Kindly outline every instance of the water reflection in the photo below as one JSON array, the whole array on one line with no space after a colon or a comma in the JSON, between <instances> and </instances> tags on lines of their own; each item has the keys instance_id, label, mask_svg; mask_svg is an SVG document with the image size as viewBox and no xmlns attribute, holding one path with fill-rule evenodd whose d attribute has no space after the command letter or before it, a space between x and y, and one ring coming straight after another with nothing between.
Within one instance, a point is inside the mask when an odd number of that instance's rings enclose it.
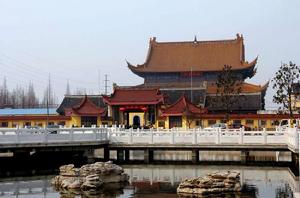
<instances>
[{"instance_id":1,"label":"water reflection","mask_svg":"<svg viewBox=\"0 0 300 198\"><path fill-rule=\"evenodd\" d=\"M56 189L57 192L59 192L61 198L74 198L78 197L89 198L97 198L114 197L118 197L125 193L123 192L124 187L128 186L128 184L107 184L103 186L102 187L102 188L98 190L81 191L79 190L72 190Z\"/></svg>"},{"instance_id":2,"label":"water reflection","mask_svg":"<svg viewBox=\"0 0 300 198\"><path fill-rule=\"evenodd\" d=\"M273 151L249 151L249 161L265 161L274 162L291 162L291 152L281 151L271 152ZM241 161L241 151L199 151L199 161L228 161L237 162ZM153 159L156 161L192 161L192 151L175 151L155 150L154 152ZM130 153L130 160L144 160L144 150L131 150ZM117 160L117 151L110 151L111 159ZM97 157L102 158L103 156L101 152L99 152Z\"/></svg>"},{"instance_id":3,"label":"water reflection","mask_svg":"<svg viewBox=\"0 0 300 198\"><path fill-rule=\"evenodd\" d=\"M109 197L119 198L134 197L147 197L151 198L164 197L178 197L176 194L176 189L180 181L186 178L190 178L194 177L203 176L208 173L227 170L238 171L241 173L242 194L228 194L214 195L213 197L286 197L292 197L292 191L298 192L298 182L290 172L288 168L260 167L223 166L185 165L124 165L125 172L130 175L129 185L120 187L114 185L108 186L98 192L78 192L64 191L58 192L51 186L49 181L53 176L17 178L9 178L0 180L0 197L47 197L51 198L62 197L67 198L84 197L88 198Z\"/></svg>"}]
</instances>

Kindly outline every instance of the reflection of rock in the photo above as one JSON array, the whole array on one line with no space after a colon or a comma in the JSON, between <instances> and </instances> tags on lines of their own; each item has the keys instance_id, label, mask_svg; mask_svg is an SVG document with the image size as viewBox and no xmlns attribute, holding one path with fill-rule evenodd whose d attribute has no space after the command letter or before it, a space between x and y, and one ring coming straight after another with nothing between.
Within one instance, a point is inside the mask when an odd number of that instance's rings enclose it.
<instances>
[{"instance_id":1,"label":"reflection of rock","mask_svg":"<svg viewBox=\"0 0 300 198\"><path fill-rule=\"evenodd\" d=\"M85 165L80 168L75 168L73 164L61 166L60 169L60 174L52 179L51 183L55 186L56 190L61 192L62 196L67 197L74 197L77 193L81 194L81 191L85 192L85 194L97 194L102 188L102 184L115 183L123 183L128 181L129 177L126 173L125 175L123 168L110 162L102 163L104 162L95 162L97 163ZM70 190L70 193L66 192ZM115 185L118 187L119 185Z\"/></svg>"},{"instance_id":2,"label":"reflection of rock","mask_svg":"<svg viewBox=\"0 0 300 198\"><path fill-rule=\"evenodd\" d=\"M128 184L121 182L123 183L111 183L103 184L103 187L102 185L101 189L93 191L83 191L82 194L82 198L106 198L116 197L124 193L122 189Z\"/></svg>"},{"instance_id":3,"label":"reflection of rock","mask_svg":"<svg viewBox=\"0 0 300 198\"><path fill-rule=\"evenodd\" d=\"M229 172L218 172L210 174L207 174L206 176L188 180L188 179L180 183L177 189L177 193L181 195L186 195L191 196L207 194L216 194L227 192L240 192L241 190L240 179L239 175L241 174L237 172L231 172L227 171Z\"/></svg>"}]
</instances>

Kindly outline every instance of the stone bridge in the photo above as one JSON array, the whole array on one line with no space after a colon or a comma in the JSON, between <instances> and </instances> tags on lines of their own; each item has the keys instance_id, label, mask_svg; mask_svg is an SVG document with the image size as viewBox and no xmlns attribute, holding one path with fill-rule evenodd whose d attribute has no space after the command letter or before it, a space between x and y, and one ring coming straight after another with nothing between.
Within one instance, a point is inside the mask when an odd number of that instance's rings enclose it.
<instances>
[{"instance_id":1,"label":"stone bridge","mask_svg":"<svg viewBox=\"0 0 300 198\"><path fill-rule=\"evenodd\" d=\"M153 153L156 150L188 150L192 152L193 162L198 162L199 158L199 151L204 150L224 150L241 151L241 160L246 161L249 151L289 151L293 153L292 160L298 163L299 143L299 133L297 128L288 128L283 130L269 131L264 130L260 131L245 131L242 129L222 129L218 128L210 130L198 129L189 130L183 129L164 130L160 129L155 130L153 129L138 129L134 130L115 127L102 127L98 128L66 128L52 129L32 129L0 128L0 152L12 152L17 154L35 151L43 151L58 152L64 150L83 150L88 157L92 159L94 149L104 148L104 159L108 161L111 149L117 151L117 159L120 161L126 161L130 159L129 150L144 150L145 154L145 162L151 162L153 159Z\"/></svg>"}]
</instances>

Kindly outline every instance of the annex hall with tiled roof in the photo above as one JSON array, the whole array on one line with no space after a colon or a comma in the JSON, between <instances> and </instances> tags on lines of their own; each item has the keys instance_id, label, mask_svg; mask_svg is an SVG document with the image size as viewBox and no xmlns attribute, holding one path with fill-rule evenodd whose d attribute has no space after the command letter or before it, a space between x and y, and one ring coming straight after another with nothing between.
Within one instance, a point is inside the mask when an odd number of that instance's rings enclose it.
<instances>
[{"instance_id":1,"label":"annex hall with tiled roof","mask_svg":"<svg viewBox=\"0 0 300 198\"><path fill-rule=\"evenodd\" d=\"M135 105L154 104L164 103L164 98L163 94L160 93L159 89L143 88L144 89L128 88L116 88L113 93L109 96L103 96L103 101L109 105Z\"/></svg>"},{"instance_id":2,"label":"annex hall with tiled roof","mask_svg":"<svg viewBox=\"0 0 300 198\"><path fill-rule=\"evenodd\" d=\"M97 106L86 96L85 96L80 103L68 108L65 108L65 115L71 115L74 113L78 115L91 116L96 116L101 115L99 116L104 116L106 112L105 108L102 108Z\"/></svg>"},{"instance_id":3,"label":"annex hall with tiled roof","mask_svg":"<svg viewBox=\"0 0 300 198\"><path fill-rule=\"evenodd\" d=\"M205 108L198 107L189 101L185 95L182 95L179 99L179 100L165 109L162 110L162 116L174 116L191 115L195 115L200 114L207 113L207 109Z\"/></svg>"}]
</instances>

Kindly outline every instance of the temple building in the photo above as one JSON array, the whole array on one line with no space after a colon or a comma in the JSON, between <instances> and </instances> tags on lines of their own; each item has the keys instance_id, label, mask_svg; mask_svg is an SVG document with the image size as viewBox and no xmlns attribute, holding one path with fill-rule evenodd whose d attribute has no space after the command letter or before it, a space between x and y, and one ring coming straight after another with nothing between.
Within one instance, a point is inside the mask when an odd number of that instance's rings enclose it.
<instances>
[{"instance_id":1,"label":"temple building","mask_svg":"<svg viewBox=\"0 0 300 198\"><path fill-rule=\"evenodd\" d=\"M41 115L33 117L29 115L23 115L13 119L7 115L0 116L2 126L33 125L46 126L49 121L54 124L76 127L87 127L105 125L123 125L128 128L152 127L157 128L172 128L177 127L184 128L205 127L217 123L224 122L225 109L223 104L214 102L218 96L216 82L225 65L230 65L232 71L241 85L239 94L233 96L237 98L231 108L230 123L237 125L243 125L258 128L262 127L273 128L279 119L278 115L268 115L256 114L260 110L264 110L265 101L264 99L268 83L261 85L256 85L245 82L248 78L252 78L256 72L257 57L248 63L245 58L244 36L237 34L236 38L228 40L206 41L199 41L195 38L194 40L185 42L158 42L155 37L150 39L148 52L145 62L139 66L127 62L128 68L135 74L143 78L145 83L134 86L115 86L112 95L66 95L57 110L57 114L49 115ZM46 118L46 122L40 123L40 118ZM14 120L18 118L18 123Z\"/></svg>"},{"instance_id":2,"label":"temple building","mask_svg":"<svg viewBox=\"0 0 300 198\"><path fill-rule=\"evenodd\" d=\"M249 63L245 60L245 52L244 48L243 37L238 34L237 35L236 39L229 40L209 41L197 41L197 40L185 42L157 42L155 37L150 40L148 52L146 60L143 64L134 66L128 62L127 63L130 70L137 75L144 78L144 86L158 86L162 87L168 84L184 85L187 83L189 84L192 78L195 87L202 84L205 80L210 85L214 85L218 75L225 65L230 65L240 80L253 77L256 71L255 66L257 62L257 57Z\"/></svg>"},{"instance_id":3,"label":"temple building","mask_svg":"<svg viewBox=\"0 0 300 198\"><path fill-rule=\"evenodd\" d=\"M200 124L196 122L200 119L200 116L208 113L207 109L199 107L198 107L192 103L187 99L185 95L182 95L175 103L161 110L161 117L163 117L168 120L167 121L158 123L158 127L167 128L181 127L185 126L188 128L193 128ZM167 124L167 126L164 125Z\"/></svg>"},{"instance_id":4,"label":"temple building","mask_svg":"<svg viewBox=\"0 0 300 198\"><path fill-rule=\"evenodd\" d=\"M70 118L70 122L69 126L78 127L83 127L81 126L87 127L103 125L107 125L109 124L109 120L107 116L107 106L103 103L103 99L102 96L98 95L82 96L84 95L66 95L57 110L57 111L60 115L65 116Z\"/></svg>"},{"instance_id":5,"label":"temple building","mask_svg":"<svg viewBox=\"0 0 300 198\"><path fill-rule=\"evenodd\" d=\"M236 76L242 92L236 95L236 102L231 108L231 114L235 114L233 122L241 125L244 121L237 119L239 115L255 115L257 111L264 109L264 99L268 83L264 85L256 85L245 82L246 79L251 78L255 75L256 69L257 57L249 62L245 60L245 49L243 37L242 35L237 34L236 38L228 40L206 41L199 41L195 38L193 41L181 42L158 42L155 37L150 39L148 53L145 62L140 65L133 65L127 61L128 68L135 74L143 78L145 83L134 86L114 86L113 94L104 96L99 95L89 96L66 96L57 111L61 115L69 117L74 126L111 125L123 125L127 127L157 127L166 128L181 127L185 128L202 127L218 122L223 122L225 110L223 105L214 103L217 93L217 89L216 82L225 65L229 65L234 75ZM258 121L253 123L249 121L248 124L259 126Z\"/></svg>"},{"instance_id":6,"label":"temple building","mask_svg":"<svg viewBox=\"0 0 300 198\"><path fill-rule=\"evenodd\" d=\"M38 127L46 127L50 125L60 125L64 126L64 125L68 126L72 123L70 117L58 114L56 111L56 108L35 108L17 109L3 108L5 109L0 109L0 128L7 128Z\"/></svg>"},{"instance_id":7,"label":"temple building","mask_svg":"<svg viewBox=\"0 0 300 198\"><path fill-rule=\"evenodd\" d=\"M242 82L241 87L241 95L243 99L237 102L232 111L248 113L254 113L258 110L264 109L264 98L268 82L264 85L254 85L244 82L245 79L253 77L256 71L257 58L250 62L245 60L245 49L242 35L237 34L235 39L228 40L206 41L197 41L196 37L194 41L180 42L158 42L155 37L150 39L147 57L144 64L134 66L127 61L129 69L135 74L143 78L145 82L137 87L155 87L160 88L161 92L169 96L169 102L173 103L179 99L183 92L194 104L206 107L210 110L215 111L222 111L219 107L215 108L210 104L217 91L216 84L217 78L225 65L229 65L235 76Z\"/></svg>"},{"instance_id":8,"label":"temple building","mask_svg":"<svg viewBox=\"0 0 300 198\"><path fill-rule=\"evenodd\" d=\"M131 126L135 127L146 126L155 126L158 114L158 110L161 105L164 104L164 96L158 89L148 88L126 88L120 89L116 88L111 96L103 96L103 101L108 105L110 114L112 118L114 124L121 125Z\"/></svg>"},{"instance_id":9,"label":"temple building","mask_svg":"<svg viewBox=\"0 0 300 198\"><path fill-rule=\"evenodd\" d=\"M162 125L164 118L167 114L163 110L175 105L181 104L181 100L187 101L196 108L202 109L199 114L203 114L205 109L210 113L225 113L224 105L220 104L214 104L213 102L217 96L217 88L216 83L218 76L223 69L225 65L230 65L233 73L237 78L240 83L241 92L237 96L235 104L232 105L230 113L241 114L241 113L254 114L259 110L263 110L265 103L264 99L268 83L261 85L256 85L245 82L245 80L254 76L256 72L257 57L249 62L245 60L245 49L243 37L242 35L237 34L236 38L228 40L206 41L197 41L196 37L193 41L181 42L158 42L155 37L150 39L148 53L144 63L136 65L127 62L128 68L135 74L145 79L143 84L131 87L116 87L117 92L130 92L131 96L139 95L141 90L150 89L158 89L160 94L162 94L164 98L163 102L156 104L156 113L151 117L151 113L143 115L145 119L143 123L153 123L153 117L157 122L156 126ZM126 113L131 114L134 112L140 112L125 107L126 111L124 115L120 117L116 110L122 111L120 107L115 107L113 111L112 119L118 122L125 119L130 119ZM167 127L172 127L175 122L180 126L179 119L186 123L183 118L187 116L182 115L181 118L172 116L167 121ZM115 98L115 92L112 96L105 98L109 106L118 104L109 102L109 98ZM147 106L144 100L142 105ZM127 124L133 122L127 120ZM200 116L195 114L195 118ZM173 119L172 123L168 122Z\"/></svg>"}]
</instances>

